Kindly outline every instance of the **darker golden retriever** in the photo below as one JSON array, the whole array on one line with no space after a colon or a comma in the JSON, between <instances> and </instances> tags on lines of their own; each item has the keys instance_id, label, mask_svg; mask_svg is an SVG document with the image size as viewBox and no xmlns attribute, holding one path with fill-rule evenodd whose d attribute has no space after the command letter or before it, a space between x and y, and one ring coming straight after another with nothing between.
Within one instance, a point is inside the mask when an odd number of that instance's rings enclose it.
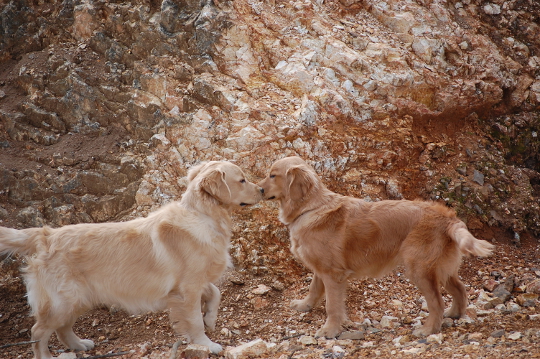
<instances>
[{"instance_id":1,"label":"darker golden retriever","mask_svg":"<svg viewBox=\"0 0 540 359\"><path fill-rule=\"evenodd\" d=\"M326 188L312 167L298 157L289 157L277 161L273 164L267 177L259 183L267 199L280 200L280 220L289 228L292 254L314 272L308 295L303 300L294 300L290 306L299 311L310 311L325 295L327 320L315 336L331 338L338 336L347 320L345 301L347 282L348 278L378 277L387 273L398 265L404 265L408 276L424 295L428 304L429 314L424 325L414 333L424 335L440 332L443 317L444 303L441 293L442 284L453 298L452 306L445 314L450 317L457 318L463 315L467 306L467 296L464 284L459 280L458 271L463 253L487 257L495 247L486 241L476 239L469 233L464 222L457 218L454 211L440 204L431 202L400 200L386 200L378 202L367 202L360 199L339 195Z\"/></svg>"},{"instance_id":2,"label":"darker golden retriever","mask_svg":"<svg viewBox=\"0 0 540 359\"><path fill-rule=\"evenodd\" d=\"M187 336L191 342L208 346L213 353L219 353L223 348L206 337L204 326L214 329L221 295L213 282L217 281L231 261L228 252L232 231L229 211L240 206L258 203L262 196L260 187L247 181L241 169L232 163L212 161L196 166L188 172L189 185L181 200L167 205L147 217L119 223L76 224L54 229L49 227L18 230L0 227L0 253L19 253L29 256L25 276L29 303L36 321L32 329L33 348L36 359L47 359L52 357L48 347L49 338L55 332L62 343L73 350L87 350L94 347L93 341L79 338L71 329L77 318L86 311L98 305L115 305L134 313L170 309L170 319L176 332Z\"/></svg>"}]
</instances>

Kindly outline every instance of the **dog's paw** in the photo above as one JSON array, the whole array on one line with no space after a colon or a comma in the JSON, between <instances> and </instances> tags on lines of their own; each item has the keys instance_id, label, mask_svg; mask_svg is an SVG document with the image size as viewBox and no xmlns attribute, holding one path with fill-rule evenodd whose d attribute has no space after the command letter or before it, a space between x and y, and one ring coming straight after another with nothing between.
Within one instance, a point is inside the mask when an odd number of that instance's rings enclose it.
<instances>
[{"instance_id":1,"label":"dog's paw","mask_svg":"<svg viewBox=\"0 0 540 359\"><path fill-rule=\"evenodd\" d=\"M452 307L444 312L444 317L447 318L458 319L462 317L462 316L458 311L452 310Z\"/></svg>"},{"instance_id":2,"label":"dog's paw","mask_svg":"<svg viewBox=\"0 0 540 359\"><path fill-rule=\"evenodd\" d=\"M223 351L223 350L222 346L216 343L212 342L211 342L208 346L212 354L218 354Z\"/></svg>"},{"instance_id":3,"label":"dog's paw","mask_svg":"<svg viewBox=\"0 0 540 359\"><path fill-rule=\"evenodd\" d=\"M420 338L423 337L429 336L429 335L438 333L439 331L428 328L424 326L421 327L413 331L413 335Z\"/></svg>"},{"instance_id":4,"label":"dog's paw","mask_svg":"<svg viewBox=\"0 0 540 359\"><path fill-rule=\"evenodd\" d=\"M223 350L222 346L216 343L211 341L206 335L202 335L198 340L192 340L192 343L207 346L213 354L217 354L223 351Z\"/></svg>"},{"instance_id":5,"label":"dog's paw","mask_svg":"<svg viewBox=\"0 0 540 359\"><path fill-rule=\"evenodd\" d=\"M320 329L316 332L315 337L316 338L324 337L328 339L332 339L337 337L341 332L341 325L336 328L324 325L321 329Z\"/></svg>"},{"instance_id":6,"label":"dog's paw","mask_svg":"<svg viewBox=\"0 0 540 359\"><path fill-rule=\"evenodd\" d=\"M71 343L70 348L71 349L77 351L84 351L93 349L95 345L93 341L88 339L80 339L75 343Z\"/></svg>"},{"instance_id":7,"label":"dog's paw","mask_svg":"<svg viewBox=\"0 0 540 359\"><path fill-rule=\"evenodd\" d=\"M206 329L210 331L214 331L215 329L216 324L217 320L217 312L208 312L204 315L203 319Z\"/></svg>"},{"instance_id":8,"label":"dog's paw","mask_svg":"<svg viewBox=\"0 0 540 359\"><path fill-rule=\"evenodd\" d=\"M292 302L291 300L290 307L293 309L297 311L303 312L307 312L311 310L312 308L312 306L306 303L305 300L293 300Z\"/></svg>"}]
</instances>

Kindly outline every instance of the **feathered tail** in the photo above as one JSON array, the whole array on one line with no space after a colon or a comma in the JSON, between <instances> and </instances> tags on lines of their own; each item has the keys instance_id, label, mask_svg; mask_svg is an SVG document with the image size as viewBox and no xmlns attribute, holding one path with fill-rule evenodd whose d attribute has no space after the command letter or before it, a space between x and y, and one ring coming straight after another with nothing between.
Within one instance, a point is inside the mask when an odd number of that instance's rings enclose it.
<instances>
[{"instance_id":1,"label":"feathered tail","mask_svg":"<svg viewBox=\"0 0 540 359\"><path fill-rule=\"evenodd\" d=\"M468 230L465 224L461 221L460 221L449 226L448 231L449 236L458 244L458 246L462 253L467 254L471 254L477 256L483 257L491 255L495 246L492 244L484 240L480 240L474 237Z\"/></svg>"},{"instance_id":2,"label":"feathered tail","mask_svg":"<svg viewBox=\"0 0 540 359\"><path fill-rule=\"evenodd\" d=\"M49 232L50 228L46 227L40 228L32 228L19 230L5 227L0 227L0 254L10 253L18 253L24 255L30 255L36 252L39 244Z\"/></svg>"}]
</instances>

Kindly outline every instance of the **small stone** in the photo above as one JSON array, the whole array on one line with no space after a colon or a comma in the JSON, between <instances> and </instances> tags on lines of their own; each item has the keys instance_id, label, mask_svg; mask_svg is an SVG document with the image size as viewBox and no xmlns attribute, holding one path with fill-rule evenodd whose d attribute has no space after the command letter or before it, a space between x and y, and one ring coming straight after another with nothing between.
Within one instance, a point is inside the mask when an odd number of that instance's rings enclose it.
<instances>
[{"instance_id":1,"label":"small stone","mask_svg":"<svg viewBox=\"0 0 540 359\"><path fill-rule=\"evenodd\" d=\"M147 343L139 344L139 346L135 352L139 358L148 355L152 350L152 344L145 342Z\"/></svg>"},{"instance_id":2,"label":"small stone","mask_svg":"<svg viewBox=\"0 0 540 359\"><path fill-rule=\"evenodd\" d=\"M504 288L509 292L512 292L514 288L516 280L515 279L515 275L513 274L511 275L509 275L505 280L503 284Z\"/></svg>"},{"instance_id":3,"label":"small stone","mask_svg":"<svg viewBox=\"0 0 540 359\"><path fill-rule=\"evenodd\" d=\"M501 285L497 286L493 292L493 296L500 299L503 303L507 301L510 298L511 294L505 287L502 283Z\"/></svg>"},{"instance_id":4,"label":"small stone","mask_svg":"<svg viewBox=\"0 0 540 359\"><path fill-rule=\"evenodd\" d=\"M458 320L458 324L461 325L467 324L471 324L475 322L474 319L471 318L467 316L464 316L459 319Z\"/></svg>"},{"instance_id":5,"label":"small stone","mask_svg":"<svg viewBox=\"0 0 540 359\"><path fill-rule=\"evenodd\" d=\"M271 288L263 284L259 284L258 287L253 290L252 291L253 294L258 295L264 295L271 291Z\"/></svg>"},{"instance_id":6,"label":"small stone","mask_svg":"<svg viewBox=\"0 0 540 359\"><path fill-rule=\"evenodd\" d=\"M410 324L414 321L413 320L410 316L406 316L402 318L402 323L405 324Z\"/></svg>"},{"instance_id":7,"label":"small stone","mask_svg":"<svg viewBox=\"0 0 540 359\"><path fill-rule=\"evenodd\" d=\"M186 348L183 353L183 358L190 359L205 359L209 358L210 354L210 350L207 346L196 344L189 344Z\"/></svg>"},{"instance_id":8,"label":"small stone","mask_svg":"<svg viewBox=\"0 0 540 359\"><path fill-rule=\"evenodd\" d=\"M540 280L535 280L527 285L526 292L529 293L540 294Z\"/></svg>"},{"instance_id":9,"label":"small stone","mask_svg":"<svg viewBox=\"0 0 540 359\"><path fill-rule=\"evenodd\" d=\"M394 327L394 321L398 320L398 318L390 316L383 316L381 319L380 323L381 327L386 328L390 328Z\"/></svg>"},{"instance_id":10,"label":"small stone","mask_svg":"<svg viewBox=\"0 0 540 359\"><path fill-rule=\"evenodd\" d=\"M524 307L534 307L536 306L536 302L538 299L538 294L532 293L524 293L519 295L516 299L519 305L523 306Z\"/></svg>"},{"instance_id":11,"label":"small stone","mask_svg":"<svg viewBox=\"0 0 540 359\"><path fill-rule=\"evenodd\" d=\"M243 277L237 276L233 276L229 279L233 284L238 285L244 285L245 283L245 279Z\"/></svg>"},{"instance_id":12,"label":"small stone","mask_svg":"<svg viewBox=\"0 0 540 359\"><path fill-rule=\"evenodd\" d=\"M473 177L473 181L474 181L480 185L483 186L484 184L484 175L480 172L478 170L474 170Z\"/></svg>"},{"instance_id":13,"label":"small stone","mask_svg":"<svg viewBox=\"0 0 540 359\"><path fill-rule=\"evenodd\" d=\"M475 332L468 335L468 339L471 340L478 341L482 339L483 337L482 333L479 332Z\"/></svg>"},{"instance_id":14,"label":"small stone","mask_svg":"<svg viewBox=\"0 0 540 359\"><path fill-rule=\"evenodd\" d=\"M489 4L484 5L483 9L486 14L491 15L498 15L501 13L501 9L499 5L497 4L487 3Z\"/></svg>"},{"instance_id":15,"label":"small stone","mask_svg":"<svg viewBox=\"0 0 540 359\"><path fill-rule=\"evenodd\" d=\"M492 279L490 279L483 283L483 289L484 289L489 292L493 292L493 291L499 284L498 282Z\"/></svg>"},{"instance_id":16,"label":"small stone","mask_svg":"<svg viewBox=\"0 0 540 359\"><path fill-rule=\"evenodd\" d=\"M513 313L517 312L521 310L521 306L519 304L512 302L508 302L506 305L506 309L511 312Z\"/></svg>"},{"instance_id":17,"label":"small stone","mask_svg":"<svg viewBox=\"0 0 540 359\"><path fill-rule=\"evenodd\" d=\"M336 345L332 347L332 351L334 359L335 358L342 358L345 356L346 352L343 348L337 345Z\"/></svg>"},{"instance_id":18,"label":"small stone","mask_svg":"<svg viewBox=\"0 0 540 359\"><path fill-rule=\"evenodd\" d=\"M522 333L520 332L514 332L509 335L508 336L509 339L513 340L517 340L521 338L522 337Z\"/></svg>"},{"instance_id":19,"label":"small stone","mask_svg":"<svg viewBox=\"0 0 540 359\"><path fill-rule=\"evenodd\" d=\"M474 342L470 342L470 344L465 345L461 347L462 350L467 353L471 353L479 350L480 348L479 343L472 341Z\"/></svg>"},{"instance_id":20,"label":"small stone","mask_svg":"<svg viewBox=\"0 0 540 359\"><path fill-rule=\"evenodd\" d=\"M405 336L400 336L392 340L393 344L397 347L401 347L402 346L406 343L410 341L410 336L408 335L403 335Z\"/></svg>"},{"instance_id":21,"label":"small stone","mask_svg":"<svg viewBox=\"0 0 540 359\"><path fill-rule=\"evenodd\" d=\"M490 334L490 337L496 338L500 338L505 334L505 330L503 329L499 329L494 331Z\"/></svg>"},{"instance_id":22,"label":"small stone","mask_svg":"<svg viewBox=\"0 0 540 359\"><path fill-rule=\"evenodd\" d=\"M492 310L478 310L477 312L477 316L480 317L485 317L487 316L493 312Z\"/></svg>"},{"instance_id":23,"label":"small stone","mask_svg":"<svg viewBox=\"0 0 540 359\"><path fill-rule=\"evenodd\" d=\"M442 344L443 340L443 336L442 333L437 333L439 334L434 334L430 335L426 338L427 342L427 343L431 343L433 344L435 343Z\"/></svg>"},{"instance_id":24,"label":"small stone","mask_svg":"<svg viewBox=\"0 0 540 359\"><path fill-rule=\"evenodd\" d=\"M56 358L61 359L76 359L77 357L75 353L74 352L70 352L68 353L63 353L61 354Z\"/></svg>"},{"instance_id":25,"label":"small stone","mask_svg":"<svg viewBox=\"0 0 540 359\"><path fill-rule=\"evenodd\" d=\"M453 326L454 322L452 318L444 318L442 322L442 328L448 328Z\"/></svg>"},{"instance_id":26,"label":"small stone","mask_svg":"<svg viewBox=\"0 0 540 359\"><path fill-rule=\"evenodd\" d=\"M364 331L346 331L341 334L338 339L341 340L361 340L365 338L365 334Z\"/></svg>"},{"instance_id":27,"label":"small stone","mask_svg":"<svg viewBox=\"0 0 540 359\"><path fill-rule=\"evenodd\" d=\"M264 308L268 306L269 304L268 300L264 299L266 298L259 297L255 297L257 298L253 298L251 301L253 305L255 310L259 310Z\"/></svg>"},{"instance_id":28,"label":"small stone","mask_svg":"<svg viewBox=\"0 0 540 359\"><path fill-rule=\"evenodd\" d=\"M260 357L268 352L268 345L260 338L255 340L237 347L232 348L228 348L225 353L225 357L228 359L245 359L255 357Z\"/></svg>"},{"instance_id":29,"label":"small stone","mask_svg":"<svg viewBox=\"0 0 540 359\"><path fill-rule=\"evenodd\" d=\"M417 354L421 353L425 351L425 348L421 347L420 348L416 347L412 347L414 348L406 349L402 350L403 353L408 354Z\"/></svg>"},{"instance_id":30,"label":"small stone","mask_svg":"<svg viewBox=\"0 0 540 359\"><path fill-rule=\"evenodd\" d=\"M299 340L300 343L306 346L311 345L318 345L318 341L313 337L304 335L305 336L301 336Z\"/></svg>"},{"instance_id":31,"label":"small stone","mask_svg":"<svg viewBox=\"0 0 540 359\"><path fill-rule=\"evenodd\" d=\"M276 280L272 282L271 286L274 290L279 291L283 291L285 289L285 285L281 282L277 280Z\"/></svg>"},{"instance_id":32,"label":"small stone","mask_svg":"<svg viewBox=\"0 0 540 359\"><path fill-rule=\"evenodd\" d=\"M468 307L467 309L466 307L465 315L469 317L474 320L477 319L478 315L477 316L477 311L475 307Z\"/></svg>"},{"instance_id":33,"label":"small stone","mask_svg":"<svg viewBox=\"0 0 540 359\"><path fill-rule=\"evenodd\" d=\"M467 172L467 167L465 166L461 166L457 168L456 167L456 171L460 174L464 176L466 176Z\"/></svg>"}]
</instances>

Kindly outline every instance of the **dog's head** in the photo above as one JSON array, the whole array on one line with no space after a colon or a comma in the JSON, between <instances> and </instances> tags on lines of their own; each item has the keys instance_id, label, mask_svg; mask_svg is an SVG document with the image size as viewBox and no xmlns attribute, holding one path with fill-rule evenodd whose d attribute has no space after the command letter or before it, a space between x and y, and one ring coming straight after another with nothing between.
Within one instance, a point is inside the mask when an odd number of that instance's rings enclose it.
<instances>
[{"instance_id":1,"label":"dog's head","mask_svg":"<svg viewBox=\"0 0 540 359\"><path fill-rule=\"evenodd\" d=\"M265 199L292 200L297 201L305 198L309 195L313 188L317 186L320 181L312 167L308 165L305 161L298 157L287 157L274 162L266 178L257 184L263 188Z\"/></svg>"},{"instance_id":2,"label":"dog's head","mask_svg":"<svg viewBox=\"0 0 540 359\"><path fill-rule=\"evenodd\" d=\"M262 189L255 184L248 181L244 173L238 166L226 161L211 161L202 163L190 169L187 176L191 186L195 186L198 190L216 200L220 203L229 206L244 206L254 204L258 202L262 199Z\"/></svg>"}]
</instances>

